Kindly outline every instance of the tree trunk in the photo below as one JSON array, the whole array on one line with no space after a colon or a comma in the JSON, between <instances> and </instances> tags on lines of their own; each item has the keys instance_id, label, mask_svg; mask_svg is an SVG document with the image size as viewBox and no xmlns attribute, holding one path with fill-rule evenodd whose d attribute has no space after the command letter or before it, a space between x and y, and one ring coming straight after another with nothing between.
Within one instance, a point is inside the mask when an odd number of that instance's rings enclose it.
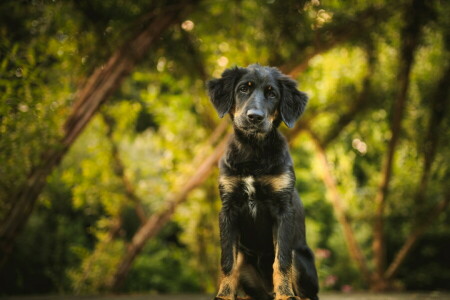
<instances>
[{"instance_id":1,"label":"tree trunk","mask_svg":"<svg viewBox=\"0 0 450 300\"><path fill-rule=\"evenodd\" d=\"M26 223L31 213L37 198L45 186L47 177L60 162L62 158L101 106L120 86L122 82L130 73L134 67L138 63L166 29L178 21L181 13L185 13L190 6L198 1L192 0L178 5L169 7L165 10L161 9L148 15L143 26L136 32L132 38L125 42L121 48L112 54L109 60L101 67L97 68L89 78L84 86L77 94L77 98L72 111L64 126L64 134L59 145L44 153L40 163L32 168L26 181L20 189L20 191L15 197L14 203L6 217L1 223L0 232L0 250L2 254L0 265L6 260L8 254L12 249L15 238Z\"/></svg>"},{"instance_id":2,"label":"tree trunk","mask_svg":"<svg viewBox=\"0 0 450 300\"><path fill-rule=\"evenodd\" d=\"M392 169L396 147L399 139L402 121L407 99L407 94L410 81L410 73L414 59L414 54L419 42L421 27L421 20L420 15L424 6L423 0L413 0L404 11L404 15L405 25L402 31L401 38L401 46L399 58L399 66L397 78L398 86L398 90L393 109L393 114L391 124L391 138L389 142L386 158L385 158L382 171L382 178L375 200L376 207L373 234L373 242L372 246L373 250L375 267L375 276L372 288L375 290L383 290L388 288L388 284L383 278L383 274L385 270L385 247L384 224L384 215L386 200L388 194L390 181L392 174Z\"/></svg>"}]
</instances>

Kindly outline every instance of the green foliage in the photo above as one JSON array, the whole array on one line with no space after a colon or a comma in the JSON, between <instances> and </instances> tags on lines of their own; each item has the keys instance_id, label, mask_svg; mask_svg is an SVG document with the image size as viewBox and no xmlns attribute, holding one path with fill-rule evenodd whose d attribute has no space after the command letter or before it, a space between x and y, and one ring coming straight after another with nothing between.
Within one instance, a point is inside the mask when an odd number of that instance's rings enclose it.
<instances>
[{"instance_id":1,"label":"green foliage","mask_svg":"<svg viewBox=\"0 0 450 300\"><path fill-rule=\"evenodd\" d=\"M86 247L93 245L93 236L85 230L94 219L73 207L70 200L72 196L70 188L61 179L57 173L49 178L47 188L41 199L41 203L35 210L22 234L18 238L15 250L8 261L0 272L1 294L11 294L15 293L28 294L55 292L62 292L70 290L71 283L66 276L67 269L76 267L81 261L72 250L73 245L86 245Z\"/></svg>"},{"instance_id":2,"label":"green foliage","mask_svg":"<svg viewBox=\"0 0 450 300\"><path fill-rule=\"evenodd\" d=\"M146 246L142 254L137 259L133 268L125 284L124 291L133 292L174 293L198 292L202 290L201 274L194 268L189 261L192 254L178 238L183 229L176 223L169 223L159 235L157 239L151 240Z\"/></svg>"},{"instance_id":3,"label":"green foliage","mask_svg":"<svg viewBox=\"0 0 450 300\"><path fill-rule=\"evenodd\" d=\"M91 294L105 291L105 285L112 279L111 276L118 265L120 261L121 254L124 250L124 244L120 241L107 241L107 234L96 233L97 241L95 248L92 252L88 249L81 246L74 246L70 249L81 261L80 265L75 268L68 270L66 275L70 281L71 287L75 293L86 294Z\"/></svg>"},{"instance_id":4,"label":"green foliage","mask_svg":"<svg viewBox=\"0 0 450 300\"><path fill-rule=\"evenodd\" d=\"M180 237L181 241L188 246L192 253L191 257L188 260L189 265L193 267L198 273L197 278L202 290L209 293L214 293L217 283L217 281L220 277L219 265L220 259L220 246L218 222L217 220L220 208L220 202L215 178L219 175L215 171L214 174L204 185L204 189L192 192L187 202L180 207L174 219L180 224L183 224L183 231Z\"/></svg>"}]
</instances>

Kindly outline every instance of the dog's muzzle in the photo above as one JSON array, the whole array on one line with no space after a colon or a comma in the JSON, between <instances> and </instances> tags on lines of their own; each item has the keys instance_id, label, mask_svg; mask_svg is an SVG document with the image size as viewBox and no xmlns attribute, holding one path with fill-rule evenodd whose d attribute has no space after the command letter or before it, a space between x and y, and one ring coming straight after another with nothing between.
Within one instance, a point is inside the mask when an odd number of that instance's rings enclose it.
<instances>
[{"instance_id":1,"label":"dog's muzzle","mask_svg":"<svg viewBox=\"0 0 450 300\"><path fill-rule=\"evenodd\" d=\"M264 114L261 110L255 109L249 109L247 112L247 118L249 122L250 123L255 125L261 123L264 119Z\"/></svg>"}]
</instances>

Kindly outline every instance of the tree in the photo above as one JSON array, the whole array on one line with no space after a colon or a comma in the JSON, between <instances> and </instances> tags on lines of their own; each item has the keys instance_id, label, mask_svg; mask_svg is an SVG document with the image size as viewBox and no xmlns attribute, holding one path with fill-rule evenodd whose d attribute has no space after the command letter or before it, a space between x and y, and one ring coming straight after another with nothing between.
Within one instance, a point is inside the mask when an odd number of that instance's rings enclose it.
<instances>
[{"instance_id":1,"label":"tree","mask_svg":"<svg viewBox=\"0 0 450 300\"><path fill-rule=\"evenodd\" d=\"M7 254L11 251L15 237L26 222L33 209L36 200L45 185L47 177L50 173L60 162L62 158L99 108L120 85L123 80L128 76L138 61L140 61L161 34L169 27L180 20L180 14L196 2L187 1L178 5L168 5L164 7L156 7L140 20L144 25L132 34L132 38L128 40L115 52L111 55L106 64L96 69L77 94L77 99L73 106L72 112L68 117L64 125L65 132L58 145L53 147L50 151L43 153L40 162L32 167L23 186L19 188L19 192L14 197L13 203L0 227L0 249L4 252L2 262L6 259Z\"/></svg>"}]
</instances>

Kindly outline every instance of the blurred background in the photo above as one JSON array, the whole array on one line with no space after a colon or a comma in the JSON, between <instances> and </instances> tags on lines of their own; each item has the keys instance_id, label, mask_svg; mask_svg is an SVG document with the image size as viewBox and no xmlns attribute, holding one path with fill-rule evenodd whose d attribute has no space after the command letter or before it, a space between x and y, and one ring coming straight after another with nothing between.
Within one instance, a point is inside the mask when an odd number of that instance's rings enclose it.
<instances>
[{"instance_id":1,"label":"blurred background","mask_svg":"<svg viewBox=\"0 0 450 300\"><path fill-rule=\"evenodd\" d=\"M297 186L306 208L308 241L315 253L322 291L450 290L450 217L448 207L450 196L450 125L449 121L450 51L450 2L442 0L306 1L256 0L124 1L87 0L3 0L0 4L0 295L31 294L165 293L212 293L218 284L220 251L217 215L221 205L217 190L217 163L231 130L228 118L219 119L205 92L205 82L232 66L258 63L277 67L298 81L299 89L311 96L306 112L293 129L279 128L289 139L297 176Z\"/></svg>"}]
</instances>

